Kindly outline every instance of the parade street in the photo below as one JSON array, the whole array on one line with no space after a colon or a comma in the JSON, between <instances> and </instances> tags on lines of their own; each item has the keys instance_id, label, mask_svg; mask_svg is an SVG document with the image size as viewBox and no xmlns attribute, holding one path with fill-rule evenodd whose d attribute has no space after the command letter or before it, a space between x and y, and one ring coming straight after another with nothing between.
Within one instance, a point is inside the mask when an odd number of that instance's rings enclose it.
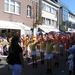
<instances>
[{"instance_id":1,"label":"parade street","mask_svg":"<svg viewBox=\"0 0 75 75\"><path fill-rule=\"evenodd\" d=\"M24 71L23 75L47 75L46 72L46 60L45 63L42 65L40 62L40 58L38 54L37 59L38 63L38 67L37 68L33 68L32 65L32 60L28 61L29 62L25 61L25 73ZM54 61L53 59L52 66L52 72L53 74L51 75L68 75L68 64L67 66L65 60L64 56L60 56L60 62L59 67L55 67L54 65ZM11 73L8 69L7 64L5 60L6 57L3 57L3 59L0 63L0 75L11 75Z\"/></svg>"},{"instance_id":2,"label":"parade street","mask_svg":"<svg viewBox=\"0 0 75 75\"><path fill-rule=\"evenodd\" d=\"M0 75L75 75L75 11L74 7L75 5L75 0L0 0Z\"/></svg>"}]
</instances>

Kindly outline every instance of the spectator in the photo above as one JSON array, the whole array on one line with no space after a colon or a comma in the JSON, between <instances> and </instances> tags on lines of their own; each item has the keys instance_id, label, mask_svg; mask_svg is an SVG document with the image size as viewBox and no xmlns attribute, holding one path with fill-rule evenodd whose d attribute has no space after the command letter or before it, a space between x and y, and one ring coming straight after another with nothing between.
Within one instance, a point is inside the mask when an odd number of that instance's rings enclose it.
<instances>
[{"instance_id":1,"label":"spectator","mask_svg":"<svg viewBox=\"0 0 75 75\"><path fill-rule=\"evenodd\" d=\"M9 48L9 55L8 55L8 59L7 60L9 60L10 62L8 63L9 64L9 67L8 68L12 71L12 75L21 75L21 73L24 70L24 60L23 60L22 49L18 43L19 42L19 37L18 36L15 36L12 38L11 44ZM10 57L12 58L9 60ZM12 56L12 57L11 57ZM12 59L12 60L11 60ZM11 60L11 61L10 60Z\"/></svg>"},{"instance_id":2,"label":"spectator","mask_svg":"<svg viewBox=\"0 0 75 75\"><path fill-rule=\"evenodd\" d=\"M3 53L4 55L8 55L7 46L8 45L4 45L3 49Z\"/></svg>"},{"instance_id":3,"label":"spectator","mask_svg":"<svg viewBox=\"0 0 75 75\"><path fill-rule=\"evenodd\" d=\"M69 64L69 75L72 75L73 73L73 69L74 65L73 60L74 57L73 54L70 54L68 57L69 60L68 60L66 64Z\"/></svg>"}]
</instances>

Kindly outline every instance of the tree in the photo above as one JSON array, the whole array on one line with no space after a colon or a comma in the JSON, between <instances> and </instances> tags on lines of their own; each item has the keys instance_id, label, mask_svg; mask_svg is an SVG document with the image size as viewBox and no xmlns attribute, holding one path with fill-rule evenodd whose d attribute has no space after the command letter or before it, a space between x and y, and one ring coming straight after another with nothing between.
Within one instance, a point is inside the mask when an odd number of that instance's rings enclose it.
<instances>
[{"instance_id":1,"label":"tree","mask_svg":"<svg viewBox=\"0 0 75 75\"><path fill-rule=\"evenodd\" d=\"M33 13L32 11L33 15L32 13L33 25L33 33L35 37L36 35L38 30L37 29L37 25L43 24L42 23L42 0L40 0L37 2L33 1L32 3L32 7Z\"/></svg>"}]
</instances>

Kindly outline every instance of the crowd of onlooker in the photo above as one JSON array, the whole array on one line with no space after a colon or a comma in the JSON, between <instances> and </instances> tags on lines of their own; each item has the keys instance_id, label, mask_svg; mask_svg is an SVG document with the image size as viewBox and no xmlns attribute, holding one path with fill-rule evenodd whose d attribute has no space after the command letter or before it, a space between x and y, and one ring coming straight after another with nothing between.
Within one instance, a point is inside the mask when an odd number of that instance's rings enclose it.
<instances>
[{"instance_id":1,"label":"crowd of onlooker","mask_svg":"<svg viewBox=\"0 0 75 75\"><path fill-rule=\"evenodd\" d=\"M59 59L59 52L61 56L62 54L63 56L63 46L65 50L65 57L67 61L67 59L70 61L66 62L70 64L69 66L69 70L72 69L71 65L74 67L75 65L74 66L75 62L75 58L74 60L75 56L75 33L63 32L58 32L60 33L54 32L52 32L44 34L40 32L35 38L32 34L32 36L27 35L27 36L22 35L20 38L20 39L19 43L23 50L23 52L26 56L29 61L30 59L30 55L31 57L30 53L32 53L32 57L34 55L36 55L36 49L34 52L33 48L34 46L33 45L36 41L36 44L35 44L37 47L40 53L41 54L40 49L44 47L45 47L44 50L45 48L46 50L46 46L50 43L54 44L55 42L55 44L52 49L51 54L53 51L56 56L57 54ZM1 36L0 39L0 55L8 55L8 50L12 37L8 39L7 38L6 36ZM40 59L43 60L41 63L44 63L44 56L43 54L43 58ZM56 63L57 62L56 60L55 65L58 65L59 63L60 62ZM41 51L43 51L43 53L47 50L44 51L43 48ZM43 46L43 44L44 42L45 46ZM29 47L30 45L31 49ZM31 46L32 44L32 48ZM72 58L72 62L71 60ZM75 69L75 68L72 68L74 69ZM57 49L59 50L56 50ZM33 65L34 67L34 64Z\"/></svg>"},{"instance_id":2,"label":"crowd of onlooker","mask_svg":"<svg viewBox=\"0 0 75 75\"><path fill-rule=\"evenodd\" d=\"M5 55L9 54L8 53L9 41L8 43L7 39L0 37L0 54Z\"/></svg>"}]
</instances>

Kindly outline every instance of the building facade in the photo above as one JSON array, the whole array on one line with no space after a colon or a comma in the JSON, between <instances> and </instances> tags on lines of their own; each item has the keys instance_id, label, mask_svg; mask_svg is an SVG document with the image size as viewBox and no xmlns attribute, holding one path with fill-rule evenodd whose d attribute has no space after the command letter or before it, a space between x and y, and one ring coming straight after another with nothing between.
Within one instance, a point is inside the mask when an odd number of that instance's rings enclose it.
<instances>
[{"instance_id":1,"label":"building facade","mask_svg":"<svg viewBox=\"0 0 75 75\"><path fill-rule=\"evenodd\" d=\"M1 8L0 13L0 20L1 20L9 21L16 22L24 23L24 24L29 26L32 27L33 23L32 25L32 21L33 21L31 17L31 13L32 3L30 1L26 0L1 0L0 3L0 10Z\"/></svg>"},{"instance_id":2,"label":"building facade","mask_svg":"<svg viewBox=\"0 0 75 75\"><path fill-rule=\"evenodd\" d=\"M59 29L65 31L67 31L69 27L72 27L73 28L75 23L75 19L74 17L75 15L70 12L68 6L59 0L1 0L0 3L0 10L1 8L0 13L0 30L3 29L17 29L21 30L22 35L23 34L27 34L30 33L31 29L32 27L32 29L34 28L37 26L38 29L39 27L39 29L44 31L45 32L55 31L59 31ZM28 30L27 29L26 25L27 26L30 28ZM35 35L37 33L35 28L34 30L35 30L34 32L36 32ZM30 31L25 33L25 30Z\"/></svg>"},{"instance_id":3,"label":"building facade","mask_svg":"<svg viewBox=\"0 0 75 75\"><path fill-rule=\"evenodd\" d=\"M75 30L75 16L70 10L68 13L68 18L69 22L68 31L72 31Z\"/></svg>"},{"instance_id":4,"label":"building facade","mask_svg":"<svg viewBox=\"0 0 75 75\"><path fill-rule=\"evenodd\" d=\"M43 29L42 30L46 32L55 31L59 31L59 18L58 20L59 16L58 18L59 14L59 5L58 5L53 2L49 0L42 0L42 25L39 25L39 28Z\"/></svg>"},{"instance_id":5,"label":"building facade","mask_svg":"<svg viewBox=\"0 0 75 75\"><path fill-rule=\"evenodd\" d=\"M70 10L68 6L60 0L58 0L58 5L60 5L60 8L59 15L60 13L59 17L60 15L59 20L59 26L60 24L59 29L62 31L67 31L71 30L74 26L75 20L74 19L74 15ZM72 14L72 18L71 16Z\"/></svg>"},{"instance_id":6,"label":"building facade","mask_svg":"<svg viewBox=\"0 0 75 75\"><path fill-rule=\"evenodd\" d=\"M60 9L59 14L60 12L59 22L60 20L59 24L60 26L59 27L60 31L67 31L68 29L68 13L69 7L64 3L60 0L58 0L58 5L60 5Z\"/></svg>"},{"instance_id":7,"label":"building facade","mask_svg":"<svg viewBox=\"0 0 75 75\"><path fill-rule=\"evenodd\" d=\"M16 22L13 24L17 23L18 26L18 22L20 25L20 23L31 28L33 27L33 19L31 18L32 16L33 11L32 10L32 2L31 2L28 0L1 0L0 3L0 21L4 21L5 23L5 21L12 22ZM22 28L23 28L23 27L22 26ZM6 29L6 28L5 27L5 29ZM16 29L16 28L15 27L15 29Z\"/></svg>"}]
</instances>

